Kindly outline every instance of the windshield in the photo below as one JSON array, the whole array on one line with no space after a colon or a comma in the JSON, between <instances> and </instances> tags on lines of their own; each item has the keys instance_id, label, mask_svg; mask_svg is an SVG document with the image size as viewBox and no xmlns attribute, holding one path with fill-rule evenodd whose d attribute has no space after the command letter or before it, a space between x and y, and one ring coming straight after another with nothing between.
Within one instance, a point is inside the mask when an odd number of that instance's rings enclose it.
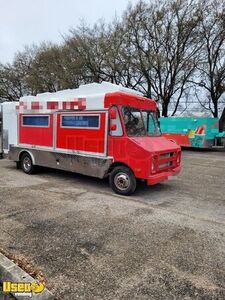
<instances>
[{"instance_id":1,"label":"windshield","mask_svg":"<svg viewBox=\"0 0 225 300\"><path fill-rule=\"evenodd\" d=\"M156 113L149 110L143 110L143 111L136 108L128 107L123 107L122 110L126 132L128 136L146 136L148 135L153 136L157 136L161 135L156 115Z\"/></svg>"},{"instance_id":2,"label":"windshield","mask_svg":"<svg viewBox=\"0 0 225 300\"><path fill-rule=\"evenodd\" d=\"M143 118L146 130L147 130L148 135L153 136L160 136L161 134L161 133L157 117L156 112L154 112L147 110L143 110L145 111L142 111Z\"/></svg>"}]
</instances>

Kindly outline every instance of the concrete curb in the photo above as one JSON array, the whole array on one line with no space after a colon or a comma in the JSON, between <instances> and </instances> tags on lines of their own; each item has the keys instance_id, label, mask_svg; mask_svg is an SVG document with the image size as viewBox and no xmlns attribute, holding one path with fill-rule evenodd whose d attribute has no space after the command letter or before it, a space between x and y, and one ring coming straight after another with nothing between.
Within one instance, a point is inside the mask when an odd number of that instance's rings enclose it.
<instances>
[{"instance_id":1,"label":"concrete curb","mask_svg":"<svg viewBox=\"0 0 225 300\"><path fill-rule=\"evenodd\" d=\"M4 255L0 253L0 282L8 281L13 282L27 282L31 283L36 282L34 278L33 278L5 256ZM43 292L39 294L34 294L33 293L32 298L28 297L15 296L14 292L12 294L16 299L25 300L31 299L38 300L54 300L55 298L51 292L47 289L45 288Z\"/></svg>"}]
</instances>

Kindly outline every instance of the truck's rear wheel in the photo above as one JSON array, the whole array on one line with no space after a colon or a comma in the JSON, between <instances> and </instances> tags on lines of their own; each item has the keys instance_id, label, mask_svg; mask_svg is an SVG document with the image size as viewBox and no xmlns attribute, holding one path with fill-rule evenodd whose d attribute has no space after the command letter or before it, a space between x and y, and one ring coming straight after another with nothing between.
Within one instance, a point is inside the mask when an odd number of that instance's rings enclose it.
<instances>
[{"instance_id":1,"label":"truck's rear wheel","mask_svg":"<svg viewBox=\"0 0 225 300\"><path fill-rule=\"evenodd\" d=\"M110 179L110 185L114 192L118 193L116 194L126 195L130 195L135 191L136 187L136 179L133 173L128 167L122 166L118 166L113 169L110 175L109 181Z\"/></svg>"},{"instance_id":2,"label":"truck's rear wheel","mask_svg":"<svg viewBox=\"0 0 225 300\"><path fill-rule=\"evenodd\" d=\"M35 169L35 165L34 167L31 156L27 153L24 153L21 158L20 163L21 161L20 165L25 174L30 174L34 173Z\"/></svg>"}]
</instances>

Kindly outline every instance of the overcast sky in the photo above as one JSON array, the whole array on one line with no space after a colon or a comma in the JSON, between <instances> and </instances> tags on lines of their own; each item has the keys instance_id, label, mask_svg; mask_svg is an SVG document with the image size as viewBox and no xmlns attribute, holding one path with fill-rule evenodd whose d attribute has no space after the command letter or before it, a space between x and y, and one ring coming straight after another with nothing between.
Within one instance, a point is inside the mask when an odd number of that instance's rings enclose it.
<instances>
[{"instance_id":1,"label":"overcast sky","mask_svg":"<svg viewBox=\"0 0 225 300\"><path fill-rule=\"evenodd\" d=\"M110 21L116 14L119 15L124 11L130 1L133 5L137 0L68 0L0 0L0 62L11 62L16 51L22 50L25 45L29 45L43 41L61 42L61 35L67 33L70 27L74 27L79 24L81 19L84 19L87 23L91 24L95 23L98 19L103 18L107 21Z\"/></svg>"}]
</instances>

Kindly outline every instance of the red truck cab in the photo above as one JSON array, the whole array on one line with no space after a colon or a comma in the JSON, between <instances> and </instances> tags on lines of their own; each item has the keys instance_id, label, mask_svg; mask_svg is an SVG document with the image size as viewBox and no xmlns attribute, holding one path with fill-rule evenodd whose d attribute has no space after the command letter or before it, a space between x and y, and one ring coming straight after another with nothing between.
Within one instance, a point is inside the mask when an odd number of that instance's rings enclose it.
<instances>
[{"instance_id":1,"label":"red truck cab","mask_svg":"<svg viewBox=\"0 0 225 300\"><path fill-rule=\"evenodd\" d=\"M153 185L165 180L170 176L180 173L181 153L180 146L162 137L157 118L157 109L155 101L140 96L121 93L120 92L106 96L106 102L110 107L109 114L110 122L109 127L108 154L113 157L113 163L111 167L110 180L111 187L116 193L125 194L130 194L134 192L136 188L136 179L140 179L145 180L148 185Z\"/></svg>"}]
</instances>

